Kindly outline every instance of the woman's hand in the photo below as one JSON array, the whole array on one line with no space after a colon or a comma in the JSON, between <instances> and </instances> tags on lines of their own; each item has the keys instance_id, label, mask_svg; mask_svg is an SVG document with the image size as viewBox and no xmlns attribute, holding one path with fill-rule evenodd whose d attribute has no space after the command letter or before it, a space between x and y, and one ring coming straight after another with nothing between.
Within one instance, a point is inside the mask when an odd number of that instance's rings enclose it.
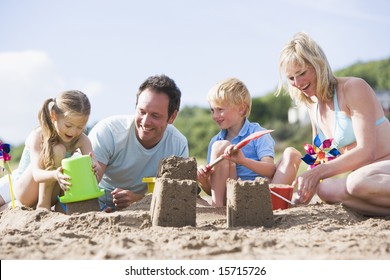
<instances>
[{"instance_id":1,"label":"woman's hand","mask_svg":"<svg viewBox=\"0 0 390 280\"><path fill-rule=\"evenodd\" d=\"M315 168L319 168L319 166L318 166L313 169L306 171L296 178L292 185L298 187L297 190L298 195L299 199L299 202L305 204L309 203L312 198L316 193L317 192L318 184L319 184L321 179L319 175L319 172L316 172Z\"/></svg>"},{"instance_id":2,"label":"woman's hand","mask_svg":"<svg viewBox=\"0 0 390 280\"><path fill-rule=\"evenodd\" d=\"M60 167L55 170L54 173L54 178L57 180L60 187L63 191L68 191L71 184L69 181L71 178L63 173L63 170L61 165Z\"/></svg>"}]
</instances>

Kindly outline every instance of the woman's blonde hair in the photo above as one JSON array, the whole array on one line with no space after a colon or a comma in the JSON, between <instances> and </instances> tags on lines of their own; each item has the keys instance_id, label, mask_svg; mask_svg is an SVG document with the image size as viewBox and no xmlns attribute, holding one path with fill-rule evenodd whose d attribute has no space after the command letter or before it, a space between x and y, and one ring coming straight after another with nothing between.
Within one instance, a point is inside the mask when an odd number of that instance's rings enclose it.
<instances>
[{"instance_id":1,"label":"woman's blonde hair","mask_svg":"<svg viewBox=\"0 0 390 280\"><path fill-rule=\"evenodd\" d=\"M221 105L226 103L232 106L240 106L244 104L246 107L245 113L245 117L249 117L251 110L252 100L249 92L247 88L244 83L239 80L235 78L229 78L221 81L211 88L207 97L209 104Z\"/></svg>"},{"instance_id":2,"label":"woman's blonde hair","mask_svg":"<svg viewBox=\"0 0 390 280\"><path fill-rule=\"evenodd\" d=\"M286 90L294 101L299 104L302 103L308 105L314 102L305 95L297 88L293 87L286 79L285 75L286 69L289 65L297 65L305 67L311 65L315 69L317 80L317 89L316 87L317 98L322 101L326 101L332 98L334 94L334 89L337 84L337 80L333 73L325 54L318 44L304 32L298 32L292 39L292 40L285 45L281 52L279 60L279 84L275 95L279 95L282 90Z\"/></svg>"},{"instance_id":3,"label":"woman's blonde hair","mask_svg":"<svg viewBox=\"0 0 390 280\"><path fill-rule=\"evenodd\" d=\"M75 90L61 92L56 98L51 98L46 100L38 114L40 124L42 131L42 143L40 159L40 163L43 168L47 170L53 169L55 168L53 148L56 145L60 143L60 139L51 118L51 111L58 117L67 117L75 114L84 115L89 117L91 108L89 100L87 96L83 92ZM71 146L74 147L79 138L72 140Z\"/></svg>"}]
</instances>

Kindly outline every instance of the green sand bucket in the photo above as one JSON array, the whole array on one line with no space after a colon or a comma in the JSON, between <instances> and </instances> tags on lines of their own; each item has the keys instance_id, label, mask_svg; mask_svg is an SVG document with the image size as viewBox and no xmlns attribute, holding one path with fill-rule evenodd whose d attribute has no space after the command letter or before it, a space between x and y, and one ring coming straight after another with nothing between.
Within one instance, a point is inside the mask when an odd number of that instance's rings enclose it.
<instances>
[{"instance_id":1,"label":"green sand bucket","mask_svg":"<svg viewBox=\"0 0 390 280\"><path fill-rule=\"evenodd\" d=\"M63 159L62 162L63 173L71 177L70 181L72 185L70 186L68 191L65 191L65 195L59 198L61 203L69 203L82 201L97 198L104 195L104 189L100 190L98 187L98 183L95 175L92 169L92 161L90 155L83 155L81 156Z\"/></svg>"}]
</instances>

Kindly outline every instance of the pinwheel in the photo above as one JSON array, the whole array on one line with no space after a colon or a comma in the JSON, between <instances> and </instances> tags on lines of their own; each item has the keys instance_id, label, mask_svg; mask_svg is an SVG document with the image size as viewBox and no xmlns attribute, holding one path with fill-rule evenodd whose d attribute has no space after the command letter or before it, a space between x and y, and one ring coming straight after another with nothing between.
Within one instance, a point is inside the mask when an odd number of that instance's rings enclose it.
<instances>
[{"instance_id":1,"label":"pinwheel","mask_svg":"<svg viewBox=\"0 0 390 280\"><path fill-rule=\"evenodd\" d=\"M336 158L340 153L337 148L333 148L333 139L326 139L322 143L317 134L314 140L314 145L309 144L305 144L304 148L307 154L301 159L310 166L310 169L320 164L328 162Z\"/></svg>"},{"instance_id":2,"label":"pinwheel","mask_svg":"<svg viewBox=\"0 0 390 280\"><path fill-rule=\"evenodd\" d=\"M11 157L9 154L10 150L10 145L8 144L2 143L0 140L0 169L3 170L7 170L10 188L10 192L12 204L13 209L15 206L14 197L13 192L11 174L12 176L12 171L9 164Z\"/></svg>"}]
</instances>

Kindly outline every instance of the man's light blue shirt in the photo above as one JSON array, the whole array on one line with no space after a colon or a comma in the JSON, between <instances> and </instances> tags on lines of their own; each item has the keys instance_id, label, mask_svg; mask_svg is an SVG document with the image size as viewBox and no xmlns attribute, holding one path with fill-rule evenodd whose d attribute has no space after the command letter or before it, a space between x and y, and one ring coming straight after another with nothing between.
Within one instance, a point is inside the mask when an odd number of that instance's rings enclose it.
<instances>
[{"instance_id":1,"label":"man's light blue shirt","mask_svg":"<svg viewBox=\"0 0 390 280\"><path fill-rule=\"evenodd\" d=\"M107 166L104 174L99 184L99 187L106 190L106 195L99 198L102 205L106 202L107 206L114 207L111 193L115 188L119 188L131 191L137 193L146 193L147 187L146 183L142 183L143 177L156 177L158 166L161 159L175 155L176 156L188 158L189 154L187 139L172 125L168 125L160 142L151 149L147 149L140 144L136 136L134 116L121 116L110 117L101 121L93 127L88 136L91 141L94 154L97 160Z\"/></svg>"}]
</instances>

